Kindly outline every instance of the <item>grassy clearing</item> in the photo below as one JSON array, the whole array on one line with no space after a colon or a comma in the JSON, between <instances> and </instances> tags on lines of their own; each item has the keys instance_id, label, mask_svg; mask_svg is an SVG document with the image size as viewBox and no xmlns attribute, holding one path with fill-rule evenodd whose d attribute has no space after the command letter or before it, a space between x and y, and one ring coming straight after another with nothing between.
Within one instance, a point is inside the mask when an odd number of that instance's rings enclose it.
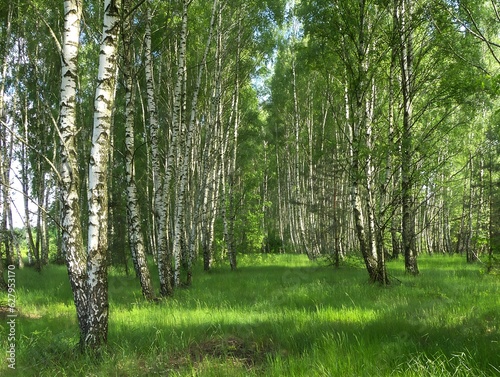
<instances>
[{"instance_id":1,"label":"grassy clearing","mask_svg":"<svg viewBox=\"0 0 500 377\"><path fill-rule=\"evenodd\" d=\"M17 319L17 370L11 375L32 376L340 376L500 376L500 282L498 277L481 274L479 265L467 265L461 258L437 256L420 258L421 276L415 278L404 275L402 262L390 262L389 269L395 283L387 289L369 284L363 268L345 267L336 270L298 255L240 255L238 271L233 273L221 266L208 274L197 270L192 288L178 290L174 298L155 304L144 303L138 282L116 270L110 271L110 320L109 347L98 359L76 352L77 328L71 293L64 267L50 266L40 274L28 269L16 272L19 315ZM8 330L6 318L0 319L2 350L7 349L6 334ZM0 375L9 375L7 362L0 364Z\"/></svg>"}]
</instances>

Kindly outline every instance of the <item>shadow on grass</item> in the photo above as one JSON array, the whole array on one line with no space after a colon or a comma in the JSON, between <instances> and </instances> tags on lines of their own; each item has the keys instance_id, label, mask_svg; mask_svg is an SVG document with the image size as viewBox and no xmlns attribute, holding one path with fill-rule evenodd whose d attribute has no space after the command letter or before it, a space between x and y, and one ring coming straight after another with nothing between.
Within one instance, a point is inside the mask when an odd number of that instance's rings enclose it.
<instances>
[{"instance_id":1,"label":"shadow on grass","mask_svg":"<svg viewBox=\"0 0 500 377\"><path fill-rule=\"evenodd\" d=\"M299 324L292 317L274 321L255 321L249 324L227 323L200 325L173 326L169 328L153 327L145 327L135 340L130 338L130 332L126 329L114 335L115 343L124 346L124 342L139 345L136 351L147 349L156 355L154 365L149 366L158 374L170 370L177 371L195 367L204 360L223 359L232 359L250 370L265 370L274 359L304 360L309 363L313 363L313 358L319 354L344 356L348 355L362 363L372 363L373 369L381 362L385 364L381 370L387 372L399 368L403 371L410 368L416 357L422 357L424 361L443 356L448 360L444 366L449 374L458 376L464 374L457 373L458 363L464 363L464 358L460 355L467 355L468 362L473 361L475 366L461 365L466 369L484 372L484 375L493 375L493 367L500 368L500 356L494 350L498 340L498 334L486 334L480 331L474 332L474 327L469 323L448 327L428 326L402 319L395 319L392 314L399 314L404 307L362 324L339 320L333 321L320 321L312 315L309 321L303 321ZM145 344L140 336L150 339L150 343ZM367 367L368 376L376 371Z\"/></svg>"},{"instance_id":2,"label":"shadow on grass","mask_svg":"<svg viewBox=\"0 0 500 377\"><path fill-rule=\"evenodd\" d=\"M55 332L55 323L44 322L50 330L34 332L23 340L23 356L18 361L18 375L32 375L36 371L48 371L61 368L71 375L88 375L89 371L99 371L103 364L111 364L120 359L120 353L138 362L130 370L149 371L145 375L166 375L170 372L180 372L194 368L207 361L211 362L232 363L249 372L263 375L274 359L301 359L309 361L320 353L357 357L362 362L384 360L386 371L406 365L410 366L416 356L423 355L429 360L441 354L452 360L454 356L467 353L476 360L476 367L488 374L493 371L492 366L500 366L500 357L492 347L499 338L493 334L489 335L479 332L473 334L463 330L471 323L466 323L453 327L443 328L413 324L406 320L393 318L391 313L360 325L344 321L318 321L313 318L300 326L291 318L285 318L278 321L256 321L250 324L225 323L201 325L182 325L163 328L151 325L143 327L140 332L132 328L123 327L118 331L112 331L109 347L100 361L80 354L76 346L77 339L71 335L73 324L69 319L63 324L64 332ZM446 365L451 376L457 366L451 362ZM130 375L123 371L116 370L117 375Z\"/></svg>"},{"instance_id":3,"label":"shadow on grass","mask_svg":"<svg viewBox=\"0 0 500 377\"><path fill-rule=\"evenodd\" d=\"M493 302L491 308L467 315L458 311L454 323L429 322L427 316L438 316L454 311L459 297L466 289L476 289L474 282L478 272L467 269L458 270L438 269L423 272L423 278L410 278L395 272L403 283L386 289L370 284L362 269L334 269L315 265L310 267L262 266L243 266L235 273L218 269L210 274L197 273L191 289L177 291L174 297L156 304L144 303L136 279L112 274L109 280L111 306L109 348L100 362L79 354L76 348L78 327L74 318L66 316L48 316L38 319L23 318L20 322L20 370L27 376L42 370L48 375L54 370L68 368L68 375L87 375L89 370L102 375L101 368L122 370L123 375L161 375L197 367L208 360L229 360L250 373L258 374L267 369L274 359L303 359L305 363L313 363L314 359L323 355L327 364L333 355L348 356L363 363L373 363L372 368L377 367L377 360L383 360L385 370L410 368L416 358L422 357L422 364L443 355L451 361L457 355L466 353L486 375L500 365L500 356L496 351L499 339L499 314ZM38 294L32 295L39 304L66 302L68 298L63 288L49 299ZM30 282L25 285L29 292L47 293L47 285ZM52 285L64 285L63 275L54 272ZM456 365L450 361L445 366L451 372ZM457 280L468 282L457 289ZM117 318L119 312L126 320ZM359 317L348 317L355 312ZM465 359L455 358L460 363Z\"/></svg>"}]
</instances>

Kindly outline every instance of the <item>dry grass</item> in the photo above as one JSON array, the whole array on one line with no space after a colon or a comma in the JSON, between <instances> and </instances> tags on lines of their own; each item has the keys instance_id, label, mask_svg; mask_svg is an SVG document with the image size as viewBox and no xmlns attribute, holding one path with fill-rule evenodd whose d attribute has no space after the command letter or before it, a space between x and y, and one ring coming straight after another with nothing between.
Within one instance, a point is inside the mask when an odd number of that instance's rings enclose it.
<instances>
[{"instance_id":1,"label":"dry grass","mask_svg":"<svg viewBox=\"0 0 500 377\"><path fill-rule=\"evenodd\" d=\"M230 363L237 367L242 367L249 371L260 369L266 361L268 357L272 355L273 351L271 345L262 345L255 341L250 341L234 335L229 335L212 338L210 338L200 341L191 343L186 349L174 353L170 358L170 365L175 369L183 369L187 367L192 367L196 368L205 361L215 362L219 361L225 363Z\"/></svg>"}]
</instances>

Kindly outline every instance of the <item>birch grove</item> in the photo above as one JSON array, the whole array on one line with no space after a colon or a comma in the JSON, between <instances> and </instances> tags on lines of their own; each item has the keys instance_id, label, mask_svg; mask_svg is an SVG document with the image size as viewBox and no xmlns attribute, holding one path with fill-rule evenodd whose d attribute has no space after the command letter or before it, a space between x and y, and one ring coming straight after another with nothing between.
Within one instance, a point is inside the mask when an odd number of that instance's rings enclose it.
<instances>
[{"instance_id":1,"label":"birch grove","mask_svg":"<svg viewBox=\"0 0 500 377\"><path fill-rule=\"evenodd\" d=\"M65 261L73 296L82 349L97 349L106 344L108 329L108 267L136 274L133 283L147 301L170 300L179 288L197 284L197 275L218 268L238 270L239 254L278 253L304 253L311 259L325 259L337 267L358 259L366 269L368 281L383 285L392 283L385 264L396 259L410 276L419 274L418 256L424 253L458 253L471 263L487 260L491 269L495 264L500 225L494 216L500 205L496 98L498 59L497 7L492 1L460 3L398 0L387 2L367 0L234 2L226 0L201 1L65 0L51 10L44 2L8 0L2 9L0 27L0 254L7 264L26 265L42 272L47 264ZM14 226L17 212L22 214L22 225ZM11 199L20 191L18 204Z\"/></svg>"}]
</instances>

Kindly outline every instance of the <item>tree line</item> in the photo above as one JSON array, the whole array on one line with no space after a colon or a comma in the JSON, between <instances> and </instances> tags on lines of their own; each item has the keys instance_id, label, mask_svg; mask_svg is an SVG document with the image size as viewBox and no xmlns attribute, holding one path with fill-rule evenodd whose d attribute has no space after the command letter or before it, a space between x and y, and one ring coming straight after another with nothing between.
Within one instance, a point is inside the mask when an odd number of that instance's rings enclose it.
<instances>
[{"instance_id":1,"label":"tree line","mask_svg":"<svg viewBox=\"0 0 500 377\"><path fill-rule=\"evenodd\" d=\"M497 53L498 8L494 1L444 1L426 2L401 0L389 1L317 1L300 1L290 13L278 45L274 75L269 80L271 98L266 105L271 162L275 191L273 220L280 239L286 239L297 250L305 252L312 258L328 254L336 265L350 251L357 250L362 255L371 280L388 284L385 260L403 256L407 273L415 275L419 273L417 259L419 253L465 253L468 261L482 260L489 266L494 260L494 250L498 248L498 196Z\"/></svg>"},{"instance_id":2,"label":"tree line","mask_svg":"<svg viewBox=\"0 0 500 377\"><path fill-rule=\"evenodd\" d=\"M499 11L494 1L333 0L285 1L106 0L31 0L27 2L9 0L0 7L0 38L1 254L8 264L24 265L23 257L12 219L11 182L16 177L22 184L28 262L40 271L49 261L66 263L76 306L82 348L96 349L107 342L107 269L109 265L132 266L146 300L171 296L177 287L193 283L193 264L199 260L207 272L218 259L235 269L239 252L304 252L311 258L328 257L337 267L346 255L361 255L371 281L390 285L385 260L402 256L407 273L418 275L417 256L422 253L464 253L470 262L482 260L492 267L499 240L499 184L497 91ZM154 259L160 286L154 288L147 259ZM12 161L19 161L20 171L12 170ZM30 213L30 202L37 204L35 214Z\"/></svg>"}]
</instances>

